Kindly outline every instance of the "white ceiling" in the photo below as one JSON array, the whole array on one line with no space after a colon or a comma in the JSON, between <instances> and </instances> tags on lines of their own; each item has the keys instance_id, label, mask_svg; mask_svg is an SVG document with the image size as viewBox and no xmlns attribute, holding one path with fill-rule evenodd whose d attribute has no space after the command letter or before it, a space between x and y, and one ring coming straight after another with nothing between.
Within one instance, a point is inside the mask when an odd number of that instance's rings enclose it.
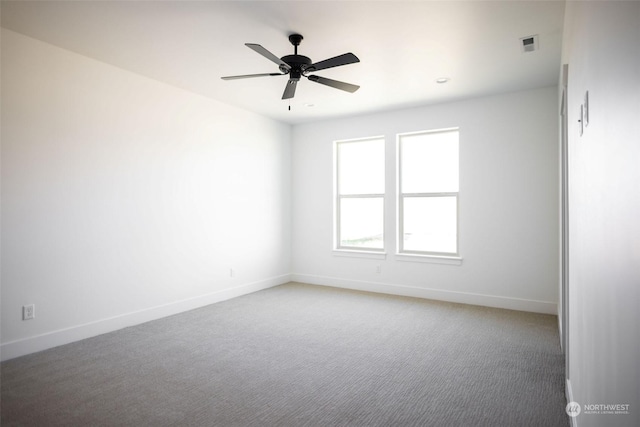
<instances>
[{"instance_id":1,"label":"white ceiling","mask_svg":"<svg viewBox=\"0 0 640 427\"><path fill-rule=\"evenodd\" d=\"M142 75L288 123L299 123L339 116L353 115L555 85L559 76L564 1L474 1L88 1L2 2L2 26L23 34ZM278 72L276 65L245 46L246 42L259 44L280 57L294 52L286 36L296 32L305 36L298 53L309 57L315 62L348 52L356 54L362 62L321 71L317 75L360 85L360 90L351 94L302 79L288 111L289 102L280 99L287 79L281 76L228 81L219 78L226 75ZM521 53L520 37L538 34L540 51ZM448 84L435 84L437 77L450 77Z\"/></svg>"}]
</instances>

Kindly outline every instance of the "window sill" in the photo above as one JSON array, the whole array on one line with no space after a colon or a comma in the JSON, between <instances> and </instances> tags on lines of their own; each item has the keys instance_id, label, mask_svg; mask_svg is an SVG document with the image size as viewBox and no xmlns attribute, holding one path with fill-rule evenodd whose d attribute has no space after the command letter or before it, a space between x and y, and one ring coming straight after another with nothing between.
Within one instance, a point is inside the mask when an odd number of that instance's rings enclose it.
<instances>
[{"instance_id":1,"label":"window sill","mask_svg":"<svg viewBox=\"0 0 640 427\"><path fill-rule=\"evenodd\" d=\"M382 260L386 260L387 252L383 252L361 251L353 250L333 249L333 255L336 256L345 257L360 258Z\"/></svg>"},{"instance_id":2,"label":"window sill","mask_svg":"<svg viewBox=\"0 0 640 427\"><path fill-rule=\"evenodd\" d=\"M395 261L408 262L412 262L429 263L451 265L462 265L463 258L455 256L444 256L428 255L406 254L395 254Z\"/></svg>"}]
</instances>

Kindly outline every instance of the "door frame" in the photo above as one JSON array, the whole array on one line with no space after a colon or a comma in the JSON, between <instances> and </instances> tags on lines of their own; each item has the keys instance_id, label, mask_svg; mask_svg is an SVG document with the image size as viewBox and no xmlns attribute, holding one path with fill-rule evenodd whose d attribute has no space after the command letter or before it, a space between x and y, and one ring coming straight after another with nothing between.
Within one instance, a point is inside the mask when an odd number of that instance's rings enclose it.
<instances>
[{"instance_id":1,"label":"door frame","mask_svg":"<svg viewBox=\"0 0 640 427\"><path fill-rule=\"evenodd\" d=\"M565 356L565 377L568 381L570 372L570 359L569 355L570 349L570 293L569 270L570 253L569 250L569 146L568 123L568 64L563 64L561 80L562 84L561 93L560 116L560 154L561 217L560 221L561 225L561 252L560 293L559 291L560 302L559 306L561 311L559 318L561 325L560 329L561 335L561 346Z\"/></svg>"}]
</instances>

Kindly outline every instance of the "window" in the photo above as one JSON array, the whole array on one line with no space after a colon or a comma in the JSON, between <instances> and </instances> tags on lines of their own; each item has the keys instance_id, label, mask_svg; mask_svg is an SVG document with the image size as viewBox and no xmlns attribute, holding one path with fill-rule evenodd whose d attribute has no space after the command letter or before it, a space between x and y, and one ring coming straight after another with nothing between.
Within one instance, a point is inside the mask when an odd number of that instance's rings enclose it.
<instances>
[{"instance_id":1,"label":"window","mask_svg":"<svg viewBox=\"0 0 640 427\"><path fill-rule=\"evenodd\" d=\"M422 255L449 256L458 257L458 206L459 174L458 143L459 133L457 129L442 130L398 135L398 239L399 253Z\"/></svg>"},{"instance_id":2,"label":"window","mask_svg":"<svg viewBox=\"0 0 640 427\"><path fill-rule=\"evenodd\" d=\"M356 140L338 141L335 145L335 185L335 227L336 249L374 251L382 252L384 248L384 204L385 182L385 143L383 137Z\"/></svg>"}]
</instances>

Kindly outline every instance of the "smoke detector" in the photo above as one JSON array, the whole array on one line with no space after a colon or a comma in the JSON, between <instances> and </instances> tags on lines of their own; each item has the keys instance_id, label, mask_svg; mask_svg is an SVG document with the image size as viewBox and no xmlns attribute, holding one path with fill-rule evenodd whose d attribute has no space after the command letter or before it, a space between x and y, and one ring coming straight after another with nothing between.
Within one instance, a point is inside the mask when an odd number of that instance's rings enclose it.
<instances>
[{"instance_id":1,"label":"smoke detector","mask_svg":"<svg viewBox=\"0 0 640 427\"><path fill-rule=\"evenodd\" d=\"M538 35L531 35L533 36L529 36L521 38L520 37L521 48L523 53L528 53L533 52L539 49L538 39Z\"/></svg>"}]
</instances>

